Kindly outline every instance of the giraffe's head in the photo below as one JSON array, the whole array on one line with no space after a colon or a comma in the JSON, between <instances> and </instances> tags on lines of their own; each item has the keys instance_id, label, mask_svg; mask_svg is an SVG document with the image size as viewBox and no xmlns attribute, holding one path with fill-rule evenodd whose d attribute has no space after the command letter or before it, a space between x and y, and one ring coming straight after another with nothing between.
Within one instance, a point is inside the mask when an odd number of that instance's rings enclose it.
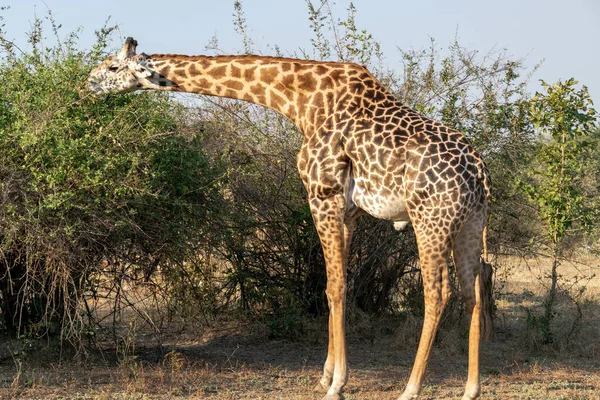
<instances>
[{"instance_id":1,"label":"giraffe's head","mask_svg":"<svg viewBox=\"0 0 600 400\"><path fill-rule=\"evenodd\" d=\"M137 41L130 37L128 37L122 49L118 55L109 57L91 72L88 78L89 88L95 95L99 95L107 93L123 93L143 89L150 89L178 86L174 83L167 80L161 75L150 69L147 64L148 57L145 53L136 54Z\"/></svg>"}]
</instances>

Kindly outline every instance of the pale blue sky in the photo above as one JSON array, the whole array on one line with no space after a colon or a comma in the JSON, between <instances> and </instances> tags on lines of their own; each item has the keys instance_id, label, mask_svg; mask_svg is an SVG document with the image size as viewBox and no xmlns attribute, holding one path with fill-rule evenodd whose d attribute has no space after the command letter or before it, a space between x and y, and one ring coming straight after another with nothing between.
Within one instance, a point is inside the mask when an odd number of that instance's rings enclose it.
<instances>
[{"instance_id":1,"label":"pale blue sky","mask_svg":"<svg viewBox=\"0 0 600 400\"><path fill-rule=\"evenodd\" d=\"M353 0L357 10L357 25L372 33L382 46L387 65L393 68L400 68L398 47L405 49L418 49L427 46L431 36L443 47L448 45L458 33L459 42L465 47L485 53L492 49L507 49L507 53L514 58L526 58L526 65L530 67L545 59L543 65L533 77L532 91L540 87L534 82L541 78L549 82L574 77L589 88L594 100L600 98L600 0L511 0L497 1L475 0ZM242 49L241 41L232 27L233 0L140 1L126 0L44 0L0 0L0 6L11 6L10 10L2 11L9 37L22 44L35 12L44 17L47 7L51 9L65 34L77 27L83 27L81 46L88 46L94 41L94 30L101 28L107 17L111 15L111 22L120 24L122 36L134 36L140 43L139 50L148 53L169 53L200 54L211 37L216 34L224 51L234 53ZM242 2L251 36L264 53L269 53L269 46L278 45L286 55L301 48L310 49L311 32L305 0L245 0ZM337 17L345 18L349 0L336 0L335 11Z\"/></svg>"}]
</instances>

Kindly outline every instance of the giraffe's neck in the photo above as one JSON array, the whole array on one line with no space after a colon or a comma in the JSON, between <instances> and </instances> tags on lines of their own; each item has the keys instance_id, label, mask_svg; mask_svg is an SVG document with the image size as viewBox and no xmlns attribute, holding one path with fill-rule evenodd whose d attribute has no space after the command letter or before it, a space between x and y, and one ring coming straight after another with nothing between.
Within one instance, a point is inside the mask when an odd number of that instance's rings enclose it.
<instances>
[{"instance_id":1,"label":"giraffe's neck","mask_svg":"<svg viewBox=\"0 0 600 400\"><path fill-rule=\"evenodd\" d=\"M281 58L253 56L212 56L150 55L147 61L147 66L167 79L173 87L163 83L153 88L194 93L245 100L271 108L284 115L301 128L314 124L325 117L323 113L332 108L332 104L317 111L314 107L315 101L320 105L332 101L331 96L318 92L323 79L315 74L316 69L327 69L327 63ZM327 89L333 89L331 84ZM317 116L314 112L322 114Z\"/></svg>"}]
</instances>

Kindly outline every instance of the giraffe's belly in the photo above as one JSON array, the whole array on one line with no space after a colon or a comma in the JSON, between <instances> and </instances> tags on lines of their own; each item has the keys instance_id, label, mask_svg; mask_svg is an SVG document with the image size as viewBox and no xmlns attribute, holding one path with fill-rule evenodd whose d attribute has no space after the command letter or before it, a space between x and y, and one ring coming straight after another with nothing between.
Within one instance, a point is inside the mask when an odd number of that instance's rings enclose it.
<instances>
[{"instance_id":1,"label":"giraffe's belly","mask_svg":"<svg viewBox=\"0 0 600 400\"><path fill-rule=\"evenodd\" d=\"M406 207L406 203L404 198L401 194L402 190L389 191L391 190L384 190L379 192L367 189L368 185L363 185L359 178L354 184L352 189L352 200L357 206L372 216L380 219L389 220L394 222L394 227L399 230L403 229L410 220Z\"/></svg>"}]
</instances>

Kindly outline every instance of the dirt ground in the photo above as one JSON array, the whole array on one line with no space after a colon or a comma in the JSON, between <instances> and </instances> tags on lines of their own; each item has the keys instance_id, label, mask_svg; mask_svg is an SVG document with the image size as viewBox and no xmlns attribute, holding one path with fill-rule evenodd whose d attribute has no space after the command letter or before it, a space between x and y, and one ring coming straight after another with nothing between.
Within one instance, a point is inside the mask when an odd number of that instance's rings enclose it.
<instances>
[{"instance_id":1,"label":"dirt ground","mask_svg":"<svg viewBox=\"0 0 600 400\"><path fill-rule=\"evenodd\" d=\"M76 359L61 352L58 346L44 342L3 340L0 344L0 399L210 399L321 399L312 389L318 380L326 352L326 319L304 326L301 337L293 340L269 339L269 331L262 323L229 323L191 332L163 335L158 342L154 336L139 333L135 341L122 341L118 347L110 346ZM580 299L583 314L576 333L562 339L559 345L541 345L536 340L526 314L540 298L539 282L531 277L539 275L538 267L516 265L521 273L513 273L497 303L498 307L494 338L483 345L481 359L482 399L600 399L600 278L588 282L587 299ZM349 321L349 341L348 345L350 377L344 393L347 400L395 400L401 393L408 378L416 350L420 319L399 318L366 322L356 319ZM461 398L467 367L467 329L465 324L445 323L438 335L429 365L422 399ZM562 310L565 332L570 331L569 307Z\"/></svg>"}]
</instances>

